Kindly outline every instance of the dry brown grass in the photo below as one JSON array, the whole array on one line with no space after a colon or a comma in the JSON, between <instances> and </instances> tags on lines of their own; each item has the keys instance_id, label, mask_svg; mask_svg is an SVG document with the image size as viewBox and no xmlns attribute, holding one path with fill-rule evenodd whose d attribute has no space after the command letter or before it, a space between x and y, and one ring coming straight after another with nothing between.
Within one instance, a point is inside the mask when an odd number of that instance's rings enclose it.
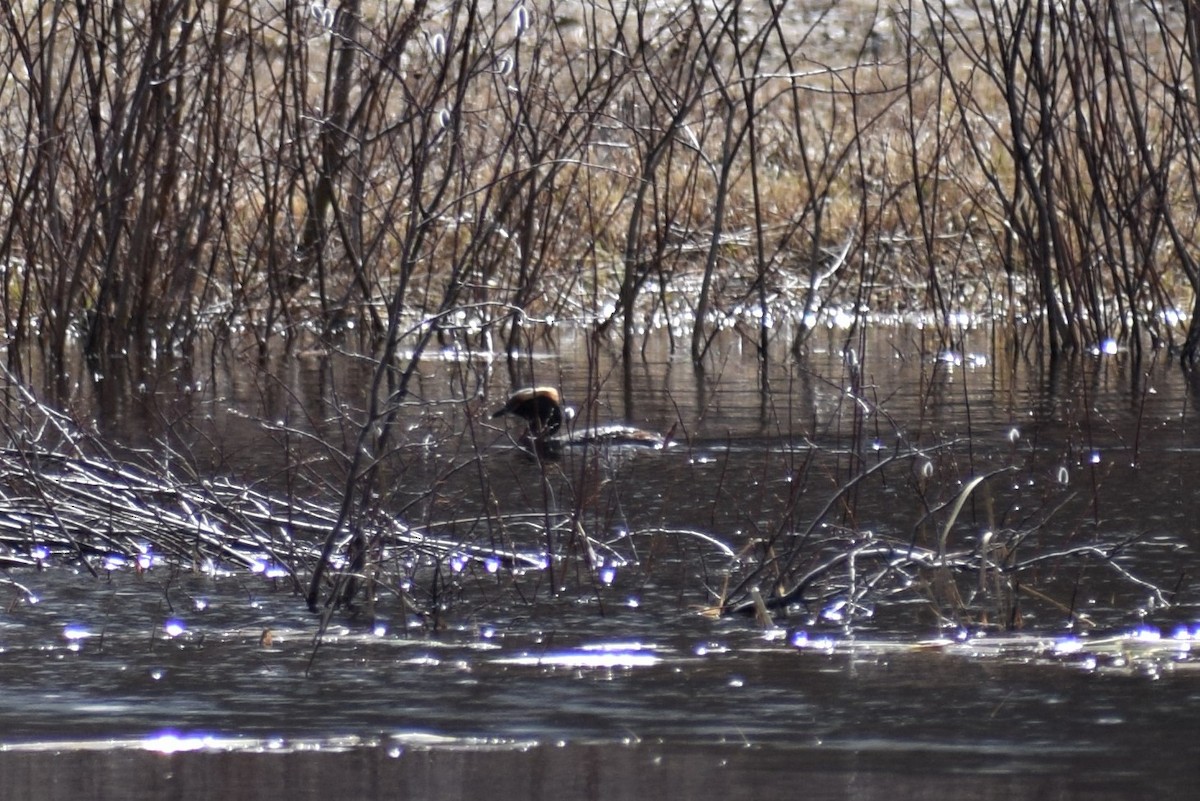
<instances>
[{"instance_id":1,"label":"dry brown grass","mask_svg":"<svg viewBox=\"0 0 1200 801\"><path fill-rule=\"evenodd\" d=\"M344 2L294 6L292 13L247 0L192 6L147 2L126 6L118 20L100 3L79 20L76 7L25 3L3 12L0 206L6 210L0 241L7 329L18 347L39 347L60 357L72 340L98 356L151 340L184 349L197 328L248 321L268 349L283 331L328 330L356 317L382 333L392 317L411 320L465 303L486 305L485 321L570 307L574 316L639 315L651 287L677 284L691 308L722 316L751 287L793 287L770 296L776 320L814 307L859 304L877 310L1000 311L1044 321L1035 338L1057 349L1110 336L1174 341L1179 334L1157 316L1162 307L1189 308L1198 278L1193 260L1200 183L1192 152L1197 116L1190 94L1190 8L1079 6L1074 12L1027 3L885 10L872 3L786 6L774 17L766 4L560 4L554 7ZM699 277L710 267L720 275L701 300ZM814 298L803 296L814 272L823 279Z\"/></svg>"}]
</instances>

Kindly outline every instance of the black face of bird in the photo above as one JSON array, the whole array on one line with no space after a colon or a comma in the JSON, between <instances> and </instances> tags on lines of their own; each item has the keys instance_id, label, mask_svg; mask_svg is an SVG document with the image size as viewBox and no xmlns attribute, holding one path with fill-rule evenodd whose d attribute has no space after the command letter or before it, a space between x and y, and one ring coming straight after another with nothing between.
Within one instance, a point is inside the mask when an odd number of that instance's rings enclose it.
<instances>
[{"instance_id":1,"label":"black face of bird","mask_svg":"<svg viewBox=\"0 0 1200 801\"><path fill-rule=\"evenodd\" d=\"M520 417L526 421L531 435L535 437L547 437L557 433L565 419L559 395L556 389L549 387L535 387L518 390L510 396L505 406L493 413L492 418L508 415Z\"/></svg>"}]
</instances>

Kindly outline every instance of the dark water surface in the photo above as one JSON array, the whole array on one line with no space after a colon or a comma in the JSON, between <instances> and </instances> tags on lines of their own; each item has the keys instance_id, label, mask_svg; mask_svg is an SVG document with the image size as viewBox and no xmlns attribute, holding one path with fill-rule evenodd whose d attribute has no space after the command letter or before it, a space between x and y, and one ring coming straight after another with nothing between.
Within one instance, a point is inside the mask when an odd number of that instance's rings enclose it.
<instances>
[{"instance_id":1,"label":"dark water surface","mask_svg":"<svg viewBox=\"0 0 1200 801\"><path fill-rule=\"evenodd\" d=\"M383 598L374 620L342 619L314 653L315 621L286 582L257 575L202 575L159 567L92 575L69 565L0 575L0 798L477 798L1188 798L1200 780L1200 608L1196 593L1200 407L1186 377L1170 365L1134 364L1127 354L1085 356L1052 372L997 360L983 332L937 360L920 357L920 332L879 328L847 359L837 338L818 344L807 363L776 366L763 396L753 354L730 337L712 371L700 378L656 338L626 383L612 356L569 333L515 383L557 383L584 414L676 433L668 451L565 456L556 484L487 415L513 383L503 362L455 353L429 363L407 416L387 502L430 529L469 538L486 512L555 514L586 502L585 523L605 549L611 573L553 596L532 577L518 592L484 571L462 573L438 634ZM1144 585L1092 563L1053 562L1021 607L1019 632L938 616L919 593L902 594L840 622L831 607L802 610L765 631L748 619L706 617L729 561L696 535L649 535L665 529L702 533L734 550L783 524L802 530L861 459L937 444L937 453L864 488L831 524L916 539L920 487L944 485L943 503L971 476L1011 466L979 508L967 508L957 538L1034 519L1040 549L1138 538L1119 564ZM152 446L156 436L182 443L209 469L279 491L327 470L336 490L336 467L306 435L345 446L369 375L361 361L305 355L271 378L234 362L147 382L80 388L78 401L112 440ZM1068 626L1067 606L1086 613L1089 625ZM288 456L306 459L306 471L288 472Z\"/></svg>"}]
</instances>

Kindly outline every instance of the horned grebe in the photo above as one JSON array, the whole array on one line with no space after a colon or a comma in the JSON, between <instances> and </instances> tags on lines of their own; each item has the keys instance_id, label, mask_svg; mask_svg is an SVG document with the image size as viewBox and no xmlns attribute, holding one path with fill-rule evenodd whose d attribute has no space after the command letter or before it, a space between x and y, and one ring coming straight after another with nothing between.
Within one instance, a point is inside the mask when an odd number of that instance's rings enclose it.
<instances>
[{"instance_id":1,"label":"horned grebe","mask_svg":"<svg viewBox=\"0 0 1200 801\"><path fill-rule=\"evenodd\" d=\"M519 389L510 396L504 406L493 413L493 418L509 415L524 419L529 427L522 441L543 450L570 445L598 444L619 446L624 445L664 448L668 442L659 434L617 423L603 425L592 428L572 429L569 424L565 432L562 427L574 419L574 410L563 406L560 393L555 387L538 386Z\"/></svg>"}]
</instances>

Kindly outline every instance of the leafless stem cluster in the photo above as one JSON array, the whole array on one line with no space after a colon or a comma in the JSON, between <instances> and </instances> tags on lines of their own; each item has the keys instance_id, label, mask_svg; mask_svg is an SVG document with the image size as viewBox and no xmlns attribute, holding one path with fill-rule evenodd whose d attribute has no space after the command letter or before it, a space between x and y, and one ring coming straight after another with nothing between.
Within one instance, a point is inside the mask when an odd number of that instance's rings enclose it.
<instances>
[{"instance_id":1,"label":"leafless stem cluster","mask_svg":"<svg viewBox=\"0 0 1200 801\"><path fill-rule=\"evenodd\" d=\"M0 9L0 301L9 367L21 378L35 365L59 377L77 351L90 360L188 358L202 336L250 338L261 358L312 337L370 351L373 368L338 459L339 505L328 517L310 583L309 604L349 601L388 539L374 533L382 466L395 447L395 423L424 353L434 344L458 344L467 352L518 351L538 324L567 319L618 336L627 388L641 332L659 326L683 341L698 368L712 363L716 333L735 327L761 357L764 398L774 332L787 329L798 352L825 311L905 311L928 316L941 346L955 339L958 310L1011 320L1026 346L1054 355L1111 338L1174 345L1189 363L1200 351L1198 110L1200 17L1196 4L968 0L965 4L911 3L890 11L865 1L833 4L613 0L394 2L140 0L132 3L15 1ZM796 563L763 562L794 580ZM865 388L857 375L846 389L857 398Z\"/></svg>"},{"instance_id":2,"label":"leafless stem cluster","mask_svg":"<svg viewBox=\"0 0 1200 801\"><path fill-rule=\"evenodd\" d=\"M188 353L199 332L252 333L260 349L357 326L367 345L419 355L430 336L485 338L501 323L510 348L529 317L617 323L627 357L647 322L689 331L691 357L702 365L717 328L738 324L766 356L776 321L795 322L799 342L823 308L929 309L950 337L950 313L965 309L1035 321L1030 339L1054 353L1108 337L1174 343L1178 310L1196 293L1196 76L1199 23L1193 6L1137 2L911 4L890 12L869 4L557 2L552 4L299 2L145 0L134 4L10 2L0 14L0 270L10 366L36 357L57 368L77 348L89 355ZM1180 347L1191 360L1200 337L1195 309Z\"/></svg>"}]
</instances>

